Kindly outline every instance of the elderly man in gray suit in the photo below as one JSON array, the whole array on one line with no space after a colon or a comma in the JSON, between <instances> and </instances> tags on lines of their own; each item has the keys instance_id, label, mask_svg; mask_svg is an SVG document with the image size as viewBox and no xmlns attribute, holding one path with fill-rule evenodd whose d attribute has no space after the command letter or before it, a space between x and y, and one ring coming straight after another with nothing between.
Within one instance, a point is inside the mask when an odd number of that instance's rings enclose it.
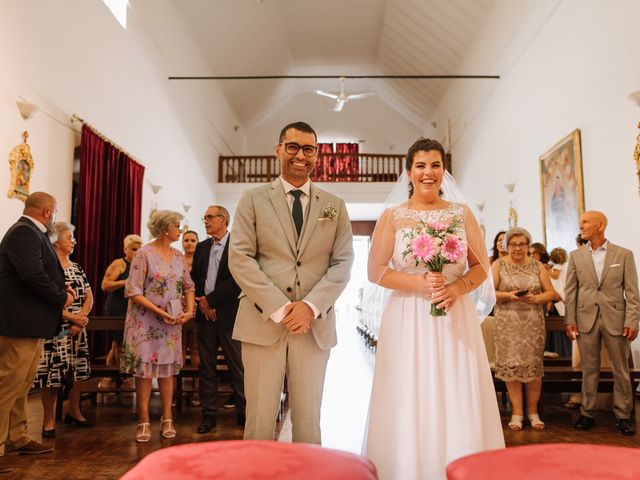
<instances>
[{"instance_id":1,"label":"elderly man in gray suit","mask_svg":"<svg viewBox=\"0 0 640 480\"><path fill-rule=\"evenodd\" d=\"M296 122L283 127L275 151L280 162L281 176L272 183L244 192L236 209L229 252L229 269L242 290L233 336L241 342L245 377L246 415L244 439L273 439L285 373L287 377L293 441L321 444L320 413L326 367L331 349L337 342L333 304L347 284L353 259L352 232L344 201L314 185L308 178L317 161L317 137L313 129L305 122Z\"/></svg>"},{"instance_id":2,"label":"elderly man in gray suit","mask_svg":"<svg viewBox=\"0 0 640 480\"><path fill-rule=\"evenodd\" d=\"M633 398L628 366L630 351L629 343L637 337L640 313L637 272L632 252L609 242L605 237L607 220L603 212L587 211L580 218L580 234L589 243L570 253L565 290L566 315L565 322L567 335L571 338L576 338L580 350L583 375L581 415L575 425L576 429L587 430L595 426L596 397L599 379L601 342L605 345L611 361L614 375L614 411L618 433L632 436L636 431L630 420L633 403Z\"/></svg>"}]
</instances>

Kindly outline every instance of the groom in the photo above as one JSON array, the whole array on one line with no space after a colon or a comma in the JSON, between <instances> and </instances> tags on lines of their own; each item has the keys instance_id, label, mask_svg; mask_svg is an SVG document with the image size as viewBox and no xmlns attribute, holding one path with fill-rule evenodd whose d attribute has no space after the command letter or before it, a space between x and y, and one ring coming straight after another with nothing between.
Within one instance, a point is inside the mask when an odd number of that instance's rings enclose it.
<instances>
[{"instance_id":1,"label":"groom","mask_svg":"<svg viewBox=\"0 0 640 480\"><path fill-rule=\"evenodd\" d=\"M246 423L244 439L273 439L285 373L287 377L293 441L321 444L320 413L326 367L331 349L337 342L333 304L347 284L353 259L351 226L343 200L316 187L308 178L317 161L317 137L314 130L303 121L286 125L282 130L275 151L280 163L281 176L272 183L244 192L238 204L234 219L234 231L229 250L229 267L242 291L233 337L242 342L242 358L245 371Z\"/></svg>"}]
</instances>

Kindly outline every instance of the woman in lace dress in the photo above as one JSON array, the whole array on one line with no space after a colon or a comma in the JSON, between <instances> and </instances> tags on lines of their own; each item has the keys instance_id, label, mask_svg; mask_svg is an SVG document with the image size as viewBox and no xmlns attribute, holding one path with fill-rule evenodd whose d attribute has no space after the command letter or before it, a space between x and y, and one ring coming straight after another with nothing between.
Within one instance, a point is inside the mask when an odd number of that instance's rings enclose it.
<instances>
[{"instance_id":1,"label":"woman in lace dress","mask_svg":"<svg viewBox=\"0 0 640 480\"><path fill-rule=\"evenodd\" d=\"M447 464L460 457L480 451L505 447L496 398L478 317L474 304L468 294L482 285L488 275L489 259L479 225L466 205L444 201L439 195L444 175L444 150L438 142L421 138L412 146L407 155L406 167L410 182L408 202L386 210L378 221L373 237L368 266L369 280L391 291L382 315L371 398L363 453L374 461L381 480L444 479ZM406 258L407 235L422 223L457 223L456 233L467 243L466 253L457 262L444 266L443 273L431 272ZM448 310L445 316L431 316L432 303Z\"/></svg>"},{"instance_id":2,"label":"woman in lace dress","mask_svg":"<svg viewBox=\"0 0 640 480\"><path fill-rule=\"evenodd\" d=\"M543 370L543 357L545 341L545 322L543 305L554 299L555 294L546 269L540 262L528 256L532 236L524 229L516 227L509 230L505 237L508 255L492 263L492 271L496 294L496 304L494 309L495 369L495 376L505 382L512 407L512 416L508 425L511 430L522 430L524 415L522 385L525 384L527 400L527 416L533 428L541 431L545 426L538 414L538 404L541 394Z\"/></svg>"}]
</instances>

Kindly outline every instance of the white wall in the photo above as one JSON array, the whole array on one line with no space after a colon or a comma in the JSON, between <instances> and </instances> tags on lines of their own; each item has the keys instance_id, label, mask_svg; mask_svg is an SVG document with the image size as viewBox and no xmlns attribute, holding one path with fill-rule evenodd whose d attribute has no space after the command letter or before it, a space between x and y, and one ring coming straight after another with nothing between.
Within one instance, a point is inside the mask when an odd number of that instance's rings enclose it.
<instances>
[{"instance_id":1,"label":"white wall","mask_svg":"<svg viewBox=\"0 0 640 480\"><path fill-rule=\"evenodd\" d=\"M167 80L172 64L156 42L149 39L144 21L163 21L172 13L164 8L149 19L143 15L152 5L147 2L132 2L127 30L123 29L100 0L68 0L63 2L7 0L0 5L0 63L4 67L0 80L0 155L6 155L20 140L20 133L27 128L36 165L30 191L41 190L52 192L59 200L59 219L69 219L70 208L73 148L78 138L68 125L72 112L79 115L147 166L143 196L143 225L152 204L182 212L182 202L192 205L187 221L203 233L199 218L208 204L215 201L216 160L219 154L244 150L244 135L231 136L229 132L236 121L224 98L215 92L205 94L193 86L171 83ZM4 232L17 218L23 204L2 194L0 201L0 231ZM15 105L19 95L38 105L44 111L27 121L22 120ZM181 38L183 51L189 51L191 63L199 56L197 48ZM0 171L0 187L9 188L9 172L5 165ZM150 182L164 186L159 194L154 196L149 186ZM217 115L212 116L200 103L212 102Z\"/></svg>"},{"instance_id":2,"label":"white wall","mask_svg":"<svg viewBox=\"0 0 640 480\"><path fill-rule=\"evenodd\" d=\"M520 225L530 230L536 240L543 239L539 171L539 156L577 127L581 130L586 209L601 209L609 216L608 238L635 251L636 259L640 259L640 226L636 220L640 213L638 182L632 157L640 114L640 108L628 99L629 94L640 89L640 45L637 40L637 20L640 16L640 3L634 0L606 1L602 0L528 1L497 0L494 11L461 68L479 73L494 73L503 76L499 81L479 83L460 82L449 91L433 119L442 125L447 118L452 119L454 172L472 203L486 202L484 217L489 237L507 225L508 194L503 184L516 182L515 197Z\"/></svg>"},{"instance_id":3,"label":"white wall","mask_svg":"<svg viewBox=\"0 0 640 480\"><path fill-rule=\"evenodd\" d=\"M332 111L335 101L316 95L309 91L295 96L276 110L256 128L247 133L247 154L272 154L281 129L287 124L299 120L309 123L317 133L320 142L355 142L365 140L360 146L360 152L365 153L404 154L408 148L421 134L421 129L403 117L378 98L374 97L348 102L340 112Z\"/></svg>"}]
</instances>

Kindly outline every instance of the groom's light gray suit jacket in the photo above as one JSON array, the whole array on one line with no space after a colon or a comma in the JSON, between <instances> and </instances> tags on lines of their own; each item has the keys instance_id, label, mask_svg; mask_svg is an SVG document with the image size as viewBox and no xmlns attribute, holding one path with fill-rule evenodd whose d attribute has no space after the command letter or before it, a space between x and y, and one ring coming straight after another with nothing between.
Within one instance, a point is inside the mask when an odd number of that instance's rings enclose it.
<instances>
[{"instance_id":1,"label":"groom's light gray suit jacket","mask_svg":"<svg viewBox=\"0 0 640 480\"><path fill-rule=\"evenodd\" d=\"M337 343L333 305L348 281L353 260L352 232L344 201L338 197L320 189L311 182L309 202L300 238L296 241L295 227L281 180L277 178L272 184L245 191L238 204L234 219L229 255L229 267L234 278L242 290L233 336L236 340L265 346L273 344L288 331L282 324L275 323L268 318L288 301L308 300L320 310L319 317L311 321L311 330L320 348L329 349ZM333 205L337 214L331 218L325 216Z\"/></svg>"},{"instance_id":2,"label":"groom's light gray suit jacket","mask_svg":"<svg viewBox=\"0 0 640 480\"><path fill-rule=\"evenodd\" d=\"M630 327L637 330L640 316L637 273L632 251L608 242L601 280L598 281L589 245L583 246L571 253L568 265L565 289L565 301L566 307L565 324L576 324L580 333L588 333L592 328L599 313L610 335L623 335L623 327Z\"/></svg>"}]
</instances>

